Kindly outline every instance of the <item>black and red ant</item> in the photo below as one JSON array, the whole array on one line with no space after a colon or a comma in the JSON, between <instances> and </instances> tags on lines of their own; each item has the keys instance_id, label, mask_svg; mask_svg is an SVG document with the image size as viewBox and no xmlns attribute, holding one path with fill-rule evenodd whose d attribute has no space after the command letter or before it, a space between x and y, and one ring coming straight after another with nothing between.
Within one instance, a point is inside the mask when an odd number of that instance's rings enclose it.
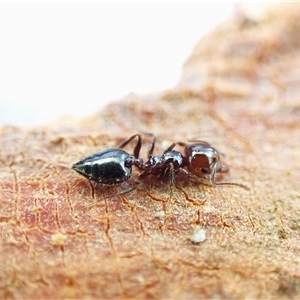
<instances>
[{"instance_id":1,"label":"black and red ant","mask_svg":"<svg viewBox=\"0 0 300 300\"><path fill-rule=\"evenodd\" d=\"M221 173L228 172L228 168L220 164L220 157L221 153L205 141L195 141L194 139L195 144L188 144L181 142L172 143L163 153L161 156L153 155L156 140L153 134L145 134L152 137L148 151L148 159L145 163L139 157L142 144L142 139L140 134L136 134L123 141L117 148L104 150L89 156L78 162L72 166L73 169L90 180L111 185L126 181L132 176L132 166L135 166L142 171L134 185L120 192L119 195L127 193L135 189L139 182L149 176L155 176L159 178L169 176L169 184L174 185L177 173L182 172L189 178L196 182L212 186L219 185L223 185L238 186L248 191L250 189L243 184L232 182L220 182L216 181L216 174ZM133 151L133 156L122 149L135 139L136 137L137 141ZM184 154L174 149L177 145L184 148Z\"/></svg>"}]
</instances>

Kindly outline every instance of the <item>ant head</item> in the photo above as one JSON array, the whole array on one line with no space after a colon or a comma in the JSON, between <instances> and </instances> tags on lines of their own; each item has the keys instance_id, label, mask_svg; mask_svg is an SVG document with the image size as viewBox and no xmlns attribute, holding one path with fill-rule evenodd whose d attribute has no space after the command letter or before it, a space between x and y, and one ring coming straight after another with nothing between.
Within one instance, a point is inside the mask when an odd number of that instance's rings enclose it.
<instances>
[{"instance_id":1,"label":"ant head","mask_svg":"<svg viewBox=\"0 0 300 300\"><path fill-rule=\"evenodd\" d=\"M205 174L210 174L217 171L216 169L219 164L218 162L220 158L219 156L219 152L215 149L209 145L203 144L192 144L194 145L189 145L186 149L187 155L189 159L189 171L195 175L199 177L203 176Z\"/></svg>"}]
</instances>

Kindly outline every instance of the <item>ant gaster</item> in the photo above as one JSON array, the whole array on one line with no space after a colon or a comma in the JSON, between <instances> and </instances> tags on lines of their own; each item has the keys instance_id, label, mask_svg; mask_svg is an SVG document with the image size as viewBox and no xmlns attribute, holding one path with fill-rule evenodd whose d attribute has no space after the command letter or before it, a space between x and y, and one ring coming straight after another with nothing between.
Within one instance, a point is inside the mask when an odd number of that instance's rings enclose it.
<instances>
[{"instance_id":1,"label":"ant gaster","mask_svg":"<svg viewBox=\"0 0 300 300\"><path fill-rule=\"evenodd\" d=\"M116 148L104 150L89 156L78 162L72 166L73 169L90 180L110 185L126 181L131 177L132 171L132 165L143 171L139 176L139 181L150 175L158 177L169 176L169 181L170 185L174 185L176 174L181 171L189 178L197 182L212 186L217 185L227 185L238 186L248 190L250 189L243 184L231 182L216 182L216 173L229 171L227 167L221 165L220 160L220 152L204 141L193 141L197 143L191 145L181 142L174 143L166 149L161 156L153 155L153 152L156 140L153 134L145 134L153 137L148 150L148 159L145 164L139 155L142 144L142 139L140 134L135 134L124 141ZM131 142L137 137L137 141L132 155L121 149ZM134 185L120 192L119 194L125 194L135 189L139 182L138 180ZM177 145L185 148L185 155L174 149Z\"/></svg>"},{"instance_id":2,"label":"ant gaster","mask_svg":"<svg viewBox=\"0 0 300 300\"><path fill-rule=\"evenodd\" d=\"M143 160L139 158L139 155L142 143L141 134L135 134L123 142L116 148L104 150L91 155L81 160L73 165L72 168L79 173L90 180L105 184L110 184L110 185L123 182L128 180L131 176L132 172L132 166L135 166L143 170ZM132 155L121 149L131 142L131 141L137 138L136 144L134 148L133 155Z\"/></svg>"}]
</instances>

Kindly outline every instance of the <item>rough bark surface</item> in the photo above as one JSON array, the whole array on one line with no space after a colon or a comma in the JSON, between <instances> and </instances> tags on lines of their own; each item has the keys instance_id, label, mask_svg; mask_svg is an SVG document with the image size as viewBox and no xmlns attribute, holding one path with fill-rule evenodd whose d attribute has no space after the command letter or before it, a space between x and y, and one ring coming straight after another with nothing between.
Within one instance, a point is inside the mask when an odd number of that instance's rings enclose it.
<instances>
[{"instance_id":1,"label":"rough bark surface","mask_svg":"<svg viewBox=\"0 0 300 300\"><path fill-rule=\"evenodd\" d=\"M300 170L299 148L300 144L300 7L294 4L276 9L263 19L256 21L240 15L219 26L215 31L201 40L184 66L181 80L173 90L147 96L130 95L121 101L111 104L95 115L81 120L66 120L40 128L25 129L5 125L0 131L0 298L214 298L299 298L300 294ZM83 157L99 150L115 146L125 138L139 131L154 132L157 136L156 154L162 153L164 145L174 141L186 141L188 137L200 136L224 152L230 171L222 179L249 184L251 192L235 187L211 187L182 182L182 190L159 184L151 189L144 185L123 197L104 197L117 192L128 185L107 187L91 183L70 169L71 165ZM193 244L190 237L197 228L205 229L206 239L203 243Z\"/></svg>"}]
</instances>

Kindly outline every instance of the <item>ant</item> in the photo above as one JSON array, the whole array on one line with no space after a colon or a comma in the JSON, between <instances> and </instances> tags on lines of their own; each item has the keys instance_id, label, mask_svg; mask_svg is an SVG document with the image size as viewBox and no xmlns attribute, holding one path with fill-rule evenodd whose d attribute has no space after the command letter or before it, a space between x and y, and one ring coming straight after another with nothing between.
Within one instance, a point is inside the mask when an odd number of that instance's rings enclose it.
<instances>
[{"instance_id":1,"label":"ant","mask_svg":"<svg viewBox=\"0 0 300 300\"><path fill-rule=\"evenodd\" d=\"M250 188L242 184L231 182L216 182L216 173L228 172L228 168L220 164L220 152L204 141L193 141L198 143L189 145L182 142L173 143L165 150L161 156L153 155L156 140L153 134L147 133L145 134L152 137L148 151L148 160L144 163L139 156L142 144L142 139L140 134L136 134L123 141L118 147L101 151L91 155L76 163L71 168L90 180L105 184L111 185L126 181L132 176L132 166L135 166L143 172L138 177L140 180L151 175L161 178L166 175L169 176L169 184L174 185L176 174L181 171L189 178L197 182L212 186L219 185L225 185L238 186L247 190ZM132 156L122 149L136 138L137 139ZM139 183L139 179L133 186L123 190L117 194L122 195L135 189ZM177 145L184 147L185 155L176 150L173 150ZM209 176L208 180L205 178Z\"/></svg>"}]
</instances>

